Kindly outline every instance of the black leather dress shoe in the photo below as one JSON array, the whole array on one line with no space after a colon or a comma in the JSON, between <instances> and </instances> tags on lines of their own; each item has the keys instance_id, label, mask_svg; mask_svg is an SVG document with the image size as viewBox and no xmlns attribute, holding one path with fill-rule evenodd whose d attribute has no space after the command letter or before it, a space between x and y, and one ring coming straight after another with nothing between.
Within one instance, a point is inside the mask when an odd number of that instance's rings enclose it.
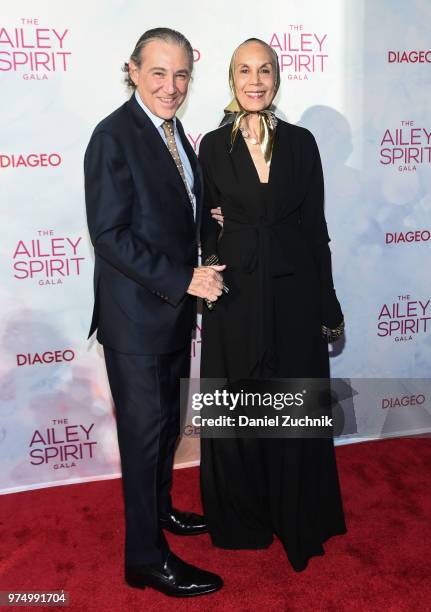
<instances>
[{"instance_id":1,"label":"black leather dress shoe","mask_svg":"<svg viewBox=\"0 0 431 612\"><path fill-rule=\"evenodd\" d=\"M183 561L171 552L169 552L166 561L159 566L155 565L149 565L126 568L125 580L131 587L143 589L146 587L150 587L168 596L183 597L189 597L207 594L217 591L223 586L223 581L219 576L213 573L202 570Z\"/></svg>"},{"instance_id":2,"label":"black leather dress shoe","mask_svg":"<svg viewBox=\"0 0 431 612\"><path fill-rule=\"evenodd\" d=\"M163 515L159 521L162 528L178 535L195 535L207 533L208 529L203 516L190 512L184 512L174 509L172 509L169 514Z\"/></svg>"}]
</instances>

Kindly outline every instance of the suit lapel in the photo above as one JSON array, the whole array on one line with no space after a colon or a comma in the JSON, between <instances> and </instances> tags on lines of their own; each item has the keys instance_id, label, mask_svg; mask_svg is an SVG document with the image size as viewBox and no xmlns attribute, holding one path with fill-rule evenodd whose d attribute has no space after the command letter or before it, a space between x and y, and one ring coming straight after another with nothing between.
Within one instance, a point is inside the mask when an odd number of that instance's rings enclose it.
<instances>
[{"instance_id":1,"label":"suit lapel","mask_svg":"<svg viewBox=\"0 0 431 612\"><path fill-rule=\"evenodd\" d=\"M284 126L280 121L276 128L271 161L269 181L269 194L272 201L279 200L281 193L285 201L291 198L294 187L292 182L293 170L293 153L291 149L291 144L285 133Z\"/></svg>"},{"instance_id":2,"label":"suit lapel","mask_svg":"<svg viewBox=\"0 0 431 612\"><path fill-rule=\"evenodd\" d=\"M293 136L289 124L279 121L276 130L271 164L269 186L269 195L272 202L278 202L278 205L273 207L282 215L286 214L299 206L304 196L305 190L307 183L303 178L304 170L302 167L302 156L297 146L294 146Z\"/></svg>"},{"instance_id":3,"label":"suit lapel","mask_svg":"<svg viewBox=\"0 0 431 612\"><path fill-rule=\"evenodd\" d=\"M142 132L142 145L149 149L151 159L155 166L159 165L163 169L160 173L164 182L168 182L175 186L178 192L180 201L188 210L193 220L193 216L189 198L182 179L177 168L170 152L157 129L137 102L134 93L128 103L129 109L133 117L135 124L140 132Z\"/></svg>"},{"instance_id":4,"label":"suit lapel","mask_svg":"<svg viewBox=\"0 0 431 612\"><path fill-rule=\"evenodd\" d=\"M247 203L245 209L250 218L256 220L261 216L262 210L262 192L257 171L246 143L240 133L237 134L235 141L232 148L231 141L231 125L227 132L226 145L229 155L234 181L236 194L238 199Z\"/></svg>"},{"instance_id":5,"label":"suit lapel","mask_svg":"<svg viewBox=\"0 0 431 612\"><path fill-rule=\"evenodd\" d=\"M196 224L199 225L203 190L203 182L201 170L198 161L197 157L184 131L182 124L177 117L176 122L179 135L185 151L190 162L194 179L194 193L196 200Z\"/></svg>"},{"instance_id":6,"label":"suit lapel","mask_svg":"<svg viewBox=\"0 0 431 612\"><path fill-rule=\"evenodd\" d=\"M305 194L307 183L303 176L306 170L303 168L301 152L295 144L294 135L288 123L279 120L274 137L274 143L269 176L269 182L267 190L268 212L268 217L273 220L284 216L299 206ZM251 156L241 135L238 134L232 149L230 138L230 130L229 127L226 131L226 146L232 165L233 179L240 188L242 198L246 198L249 204L249 210L253 211L255 215L259 216L261 209L262 193L259 187L259 177Z\"/></svg>"}]
</instances>

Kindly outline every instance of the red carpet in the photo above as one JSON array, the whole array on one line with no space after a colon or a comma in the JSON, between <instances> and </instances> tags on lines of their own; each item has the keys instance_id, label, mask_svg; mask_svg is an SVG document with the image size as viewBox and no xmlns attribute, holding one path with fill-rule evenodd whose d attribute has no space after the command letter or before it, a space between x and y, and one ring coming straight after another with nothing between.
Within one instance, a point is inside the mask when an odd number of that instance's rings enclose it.
<instances>
[{"instance_id":1,"label":"red carpet","mask_svg":"<svg viewBox=\"0 0 431 612\"><path fill-rule=\"evenodd\" d=\"M191 538L169 537L173 550L185 559L221 574L225 581L225 589L213 595L186 600L170 599L151 590L139 591L126 587L122 579L122 554L123 534L121 484L119 480L67 486L1 496L0 525L1 531L0 590L26 590L63 589L70 592L71 600L70 610L120 612L144 610L210 610L357 611L404 611L431 610L431 438L380 441L339 447L337 455L349 531L347 535L334 538L325 545L326 556L313 558L305 572L298 574L291 569L278 542L265 551L238 552L218 550L212 547L207 535ZM174 499L178 508L200 510L197 468L175 471Z\"/></svg>"}]
</instances>

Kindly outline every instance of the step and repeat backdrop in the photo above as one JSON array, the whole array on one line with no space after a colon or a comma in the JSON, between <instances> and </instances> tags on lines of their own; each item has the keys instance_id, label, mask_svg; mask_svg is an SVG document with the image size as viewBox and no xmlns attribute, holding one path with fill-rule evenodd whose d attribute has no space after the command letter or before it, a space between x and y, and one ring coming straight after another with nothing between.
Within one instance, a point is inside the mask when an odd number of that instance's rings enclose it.
<instances>
[{"instance_id":1,"label":"step and repeat backdrop","mask_svg":"<svg viewBox=\"0 0 431 612\"><path fill-rule=\"evenodd\" d=\"M136 0L63 4L49 0L17 1L3 4L0 20L0 179L2 218L1 231L0 394L0 491L5 492L62 483L112 477L120 472L114 418L101 347L87 337L93 301L92 288L93 253L86 228L83 187L83 154L94 126L127 99L121 68L141 34L148 28L164 25L183 31L194 46L195 72L188 99L180 113L187 135L197 153L202 135L217 126L230 97L226 73L233 49L252 35L267 41L278 52L282 81L276 101L279 116L311 130L319 143L325 172L326 212L330 232L336 288L346 316L346 338L331 347L332 375L347 380L385 379L385 383L368 386L369 393L346 393L351 424L339 441L355 441L365 436L401 435L431 431L431 302L430 279L431 210L431 4L426 0L362 0L322 2L318 0L233 4L227 0L153 3ZM188 426L177 453L177 466L198 460L198 441ZM197 376L200 353L201 324L199 319L192 347L192 374Z\"/></svg>"}]
</instances>

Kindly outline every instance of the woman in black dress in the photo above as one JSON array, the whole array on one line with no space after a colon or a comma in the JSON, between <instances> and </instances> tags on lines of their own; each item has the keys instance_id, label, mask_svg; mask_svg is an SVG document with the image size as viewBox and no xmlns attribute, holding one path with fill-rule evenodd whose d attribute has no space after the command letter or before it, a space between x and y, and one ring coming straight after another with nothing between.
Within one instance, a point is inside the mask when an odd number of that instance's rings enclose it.
<instances>
[{"instance_id":1,"label":"woman in black dress","mask_svg":"<svg viewBox=\"0 0 431 612\"><path fill-rule=\"evenodd\" d=\"M206 135L200 144L200 160L204 175L206 196L202 234L203 259L216 255L225 266L224 280L229 289L210 309L204 308L201 377L234 380L280 378L329 378L328 346L321 329L342 331L343 315L333 287L329 241L323 206L323 175L317 146L311 132L275 118L271 106L279 85L279 68L276 53L263 41L251 38L236 49L231 61L230 82L235 98L229 108L233 121ZM282 541L291 564L298 571L304 570L310 557L323 554L323 542L332 535L345 533L345 526L332 439L237 439L202 439L201 484L204 508L212 541L216 546L234 549L254 549L269 546L274 534ZM223 230L212 215L219 206L223 217Z\"/></svg>"}]
</instances>

